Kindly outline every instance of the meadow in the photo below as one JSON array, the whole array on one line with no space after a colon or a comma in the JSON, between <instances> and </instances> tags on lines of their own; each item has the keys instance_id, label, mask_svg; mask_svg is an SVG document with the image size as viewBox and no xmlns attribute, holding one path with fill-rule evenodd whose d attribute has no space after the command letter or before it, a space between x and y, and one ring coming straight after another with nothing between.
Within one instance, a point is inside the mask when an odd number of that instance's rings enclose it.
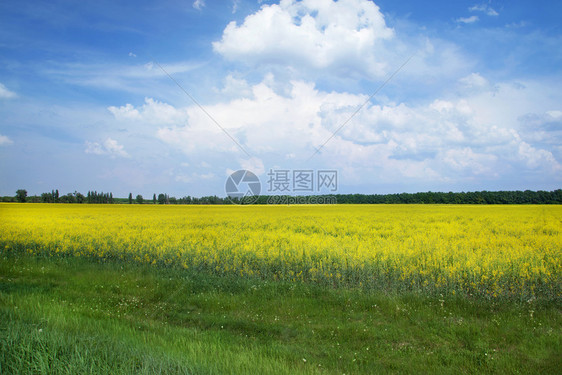
<instances>
[{"instance_id":1,"label":"meadow","mask_svg":"<svg viewBox=\"0 0 562 375\"><path fill-rule=\"evenodd\" d=\"M413 372L464 373L556 373L562 357L562 235L562 207L556 206L364 205L314 206L199 206L0 204L0 345L0 373L146 372L183 373L409 373Z\"/></svg>"}]
</instances>

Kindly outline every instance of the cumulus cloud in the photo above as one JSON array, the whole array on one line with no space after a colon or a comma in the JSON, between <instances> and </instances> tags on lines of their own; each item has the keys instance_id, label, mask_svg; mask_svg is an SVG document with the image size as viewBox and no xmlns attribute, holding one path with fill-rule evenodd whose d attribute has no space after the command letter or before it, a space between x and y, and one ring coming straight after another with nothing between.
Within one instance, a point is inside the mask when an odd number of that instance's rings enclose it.
<instances>
[{"instance_id":1,"label":"cumulus cloud","mask_svg":"<svg viewBox=\"0 0 562 375\"><path fill-rule=\"evenodd\" d=\"M394 31L386 25L384 17L373 1L361 0L321 1L303 0L283 0L279 4L263 5L259 11L246 17L241 25L233 21L225 28L221 40L213 43L214 50L226 58L251 64L273 64L303 67L316 69L329 68L349 70L358 70L370 76L379 76L386 72L386 60L383 51L379 48L380 42L394 38Z\"/></svg>"},{"instance_id":2,"label":"cumulus cloud","mask_svg":"<svg viewBox=\"0 0 562 375\"><path fill-rule=\"evenodd\" d=\"M319 89L313 82L294 80L280 87L272 74L265 77L262 82L251 84L244 80L226 76L223 102L203 106L236 141L234 142L196 106L178 107L148 97L138 107L131 104L107 108L119 123L134 125L149 124L142 130L156 137L174 151L180 152L195 165L207 162L203 175L211 169L217 176L224 170L249 169L259 174L272 167L304 164L319 146L324 146L305 168L331 168L340 170L342 179L350 183L401 182L443 182L511 178L522 171L539 176L554 176L562 159L562 114L555 99L559 94L556 88L532 81L495 83L476 71L459 79L457 91L447 96L416 103L370 102L350 120L354 112L367 99L365 95ZM104 154L109 147L94 143L89 146L90 152ZM175 176L185 182L197 177L190 173L178 172ZM250 158L241 153L236 142L249 152ZM333 137L334 132L345 122L344 127Z\"/></svg>"},{"instance_id":3,"label":"cumulus cloud","mask_svg":"<svg viewBox=\"0 0 562 375\"><path fill-rule=\"evenodd\" d=\"M192 5L194 9L201 10L204 6L205 8L205 0L195 0Z\"/></svg>"},{"instance_id":4,"label":"cumulus cloud","mask_svg":"<svg viewBox=\"0 0 562 375\"><path fill-rule=\"evenodd\" d=\"M482 13L488 16L497 16L500 14L487 4L478 4L468 8L469 12L477 12ZM480 18L476 15L472 15L472 16L456 18L458 19L454 20L458 23L471 24L477 22Z\"/></svg>"},{"instance_id":5,"label":"cumulus cloud","mask_svg":"<svg viewBox=\"0 0 562 375\"><path fill-rule=\"evenodd\" d=\"M264 82L251 86L252 93L250 97L234 99L207 107L220 124L254 156L250 159L239 159L240 166L259 173L276 163L305 160L321 145L326 145L316 157L318 163L340 168L351 178L355 175L358 181L371 173L379 179L391 180L400 177L424 180L430 178L445 181L451 177L485 176L494 178L509 170L520 169L552 171L559 168L560 164L547 145L537 143L518 127L519 121L505 110L523 98L518 98L520 89L514 89L512 85L503 85L455 99L436 99L429 103L412 106L404 103L387 105L369 104L362 110L333 138L333 132L350 118L353 113L365 100L365 96L346 93L320 91L311 82L293 81L289 93L280 93L273 89L274 83ZM185 124L159 127L157 135L161 140L189 155L203 155L208 153L239 154L237 146L206 118L197 107L190 107L186 110L188 119ZM468 76L467 82L488 87L488 81L479 74ZM548 116L555 118L560 114L553 110Z\"/></svg>"},{"instance_id":6,"label":"cumulus cloud","mask_svg":"<svg viewBox=\"0 0 562 375\"><path fill-rule=\"evenodd\" d=\"M251 88L247 81L243 79L239 79L234 77L230 74L224 79L224 85L222 89L220 89L220 93L225 97L249 97L252 93Z\"/></svg>"},{"instance_id":7,"label":"cumulus cloud","mask_svg":"<svg viewBox=\"0 0 562 375\"><path fill-rule=\"evenodd\" d=\"M347 85L358 80L379 80L388 76L411 56L413 57L397 78L407 77L410 85L420 81L426 89L429 81L433 86L443 82L448 85L451 79L456 79L475 63L455 44L445 40L417 33L399 32L388 26L381 11L372 0L323 0L285 0L277 4L265 4L256 12L247 16L242 22L230 22L223 31L222 38L213 43L214 51L233 63L246 65L266 74L272 72L283 79L312 80L333 87L343 82Z\"/></svg>"},{"instance_id":8,"label":"cumulus cloud","mask_svg":"<svg viewBox=\"0 0 562 375\"><path fill-rule=\"evenodd\" d=\"M8 137L0 134L0 146L13 144L13 141Z\"/></svg>"},{"instance_id":9,"label":"cumulus cloud","mask_svg":"<svg viewBox=\"0 0 562 375\"><path fill-rule=\"evenodd\" d=\"M543 149L537 149L534 147L523 141L520 141L518 145L518 155L520 159L524 161L528 167L532 169L536 169L544 165L549 165L554 170L558 171L562 170L562 167L554 157L551 152Z\"/></svg>"},{"instance_id":10,"label":"cumulus cloud","mask_svg":"<svg viewBox=\"0 0 562 375\"><path fill-rule=\"evenodd\" d=\"M490 174L497 175L499 171L495 171L495 163L498 159L496 155L491 154L479 153L474 152L470 147L465 147L460 149L452 149L445 151L441 157L443 161L457 171L468 171L471 175Z\"/></svg>"},{"instance_id":11,"label":"cumulus cloud","mask_svg":"<svg viewBox=\"0 0 562 375\"><path fill-rule=\"evenodd\" d=\"M477 22L479 19L479 17L475 15L468 17L461 17L457 19L456 20L457 23L460 23L469 24Z\"/></svg>"},{"instance_id":12,"label":"cumulus cloud","mask_svg":"<svg viewBox=\"0 0 562 375\"><path fill-rule=\"evenodd\" d=\"M124 106L117 107L113 106L108 107L108 109L117 119L122 120L126 119L127 120L132 119L130 120L139 119L140 115L139 110L135 109L131 104L127 104Z\"/></svg>"},{"instance_id":13,"label":"cumulus cloud","mask_svg":"<svg viewBox=\"0 0 562 375\"><path fill-rule=\"evenodd\" d=\"M469 8L469 11L474 12L481 12L489 16L497 16L500 14L490 6L487 4L478 4Z\"/></svg>"},{"instance_id":14,"label":"cumulus cloud","mask_svg":"<svg viewBox=\"0 0 562 375\"><path fill-rule=\"evenodd\" d=\"M544 113L528 113L519 117L520 127L519 131L514 135L514 144L518 146L517 155L518 159L524 162L528 168L533 169L540 168L545 165L550 166L550 170L559 170L562 166L558 160L562 160L562 128L562 112L555 110L551 110Z\"/></svg>"},{"instance_id":15,"label":"cumulus cloud","mask_svg":"<svg viewBox=\"0 0 562 375\"><path fill-rule=\"evenodd\" d=\"M522 124L523 130L527 131L533 136L535 140L551 140L555 142L562 143L562 111L556 110L548 110L543 113L527 113L519 118L520 123Z\"/></svg>"},{"instance_id":16,"label":"cumulus cloud","mask_svg":"<svg viewBox=\"0 0 562 375\"><path fill-rule=\"evenodd\" d=\"M131 104L127 103L126 105L118 107L114 106L107 107L109 110L117 120L136 121L150 124L165 125L183 123L187 118L187 114L185 110L177 109L169 104L163 103L152 98L145 98L145 103L137 109Z\"/></svg>"},{"instance_id":17,"label":"cumulus cloud","mask_svg":"<svg viewBox=\"0 0 562 375\"><path fill-rule=\"evenodd\" d=\"M265 171L265 169L264 164L262 160L256 157L250 157L252 158L238 160L242 169L249 170L258 175L262 175Z\"/></svg>"},{"instance_id":18,"label":"cumulus cloud","mask_svg":"<svg viewBox=\"0 0 562 375\"><path fill-rule=\"evenodd\" d=\"M115 140L111 138L107 138L104 142L100 143L96 142L92 142L86 141L86 147L85 152L87 153L99 155L105 155L109 156L113 158L118 157L122 157L127 158L131 156L125 151L123 146L121 145Z\"/></svg>"},{"instance_id":19,"label":"cumulus cloud","mask_svg":"<svg viewBox=\"0 0 562 375\"><path fill-rule=\"evenodd\" d=\"M459 83L462 85L466 88L484 88L488 86L489 82L483 77L478 73L472 73L469 75L459 79Z\"/></svg>"},{"instance_id":20,"label":"cumulus cloud","mask_svg":"<svg viewBox=\"0 0 562 375\"><path fill-rule=\"evenodd\" d=\"M248 98L238 98L225 103L220 103L206 108L221 125L252 153L276 153L285 148L286 153L295 148L300 148L301 152L312 148L312 140L318 143L329 134L330 130L323 127L323 116L346 107L359 105L365 97L342 93L330 93L318 91L312 83L293 81L288 95L277 93L268 83L264 82L252 86L252 96ZM236 145L217 127L210 123L209 119L197 107L189 107L188 112L188 124L180 126L163 127L158 130L158 135L162 140L176 145L187 153L195 153L203 149L211 149L227 151L237 149Z\"/></svg>"},{"instance_id":21,"label":"cumulus cloud","mask_svg":"<svg viewBox=\"0 0 562 375\"><path fill-rule=\"evenodd\" d=\"M13 92L6 88L6 86L1 83L0 84L0 99L8 99L17 97L17 93Z\"/></svg>"},{"instance_id":22,"label":"cumulus cloud","mask_svg":"<svg viewBox=\"0 0 562 375\"><path fill-rule=\"evenodd\" d=\"M553 119L558 120L562 119L562 111L558 110L549 110L551 111L547 111L546 113L549 117Z\"/></svg>"}]
</instances>

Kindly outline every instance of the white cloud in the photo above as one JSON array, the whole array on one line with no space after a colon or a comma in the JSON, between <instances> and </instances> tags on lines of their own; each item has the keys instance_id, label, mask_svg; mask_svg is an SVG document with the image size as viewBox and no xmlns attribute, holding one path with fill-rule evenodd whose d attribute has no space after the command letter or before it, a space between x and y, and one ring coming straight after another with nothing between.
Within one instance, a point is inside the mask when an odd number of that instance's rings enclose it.
<instances>
[{"instance_id":1,"label":"white cloud","mask_svg":"<svg viewBox=\"0 0 562 375\"><path fill-rule=\"evenodd\" d=\"M242 61L251 64L275 64L286 66L317 69L330 68L342 70L358 70L370 76L380 76L386 72L386 63L387 57L381 49L381 42L394 38L394 31L386 25L384 18L378 7L372 1L362 0L318 1L308 0L299 1L293 0L282 0L279 4L265 5L257 12L246 17L241 26L231 21L224 31L221 40L213 43L214 50L230 60Z\"/></svg>"},{"instance_id":2,"label":"white cloud","mask_svg":"<svg viewBox=\"0 0 562 375\"><path fill-rule=\"evenodd\" d=\"M0 135L0 146L13 144L13 142L9 137L2 135Z\"/></svg>"},{"instance_id":3,"label":"white cloud","mask_svg":"<svg viewBox=\"0 0 562 375\"><path fill-rule=\"evenodd\" d=\"M479 5L475 5L469 8L469 11L474 12L480 12L484 13L489 16L498 16L499 14L498 12L488 5L486 4L481 4Z\"/></svg>"},{"instance_id":4,"label":"white cloud","mask_svg":"<svg viewBox=\"0 0 562 375\"><path fill-rule=\"evenodd\" d=\"M558 110L549 110L551 111L547 111L546 113L549 117L553 119L558 120L562 119L562 111Z\"/></svg>"},{"instance_id":5,"label":"white cloud","mask_svg":"<svg viewBox=\"0 0 562 375\"><path fill-rule=\"evenodd\" d=\"M498 173L495 163L498 158L495 154L476 153L469 147L465 147L461 149L452 149L445 151L442 157L444 162L449 165L454 169L458 171L467 171L474 175L487 174L497 175Z\"/></svg>"},{"instance_id":6,"label":"white cloud","mask_svg":"<svg viewBox=\"0 0 562 375\"><path fill-rule=\"evenodd\" d=\"M455 44L445 40L417 33L397 32L386 24L384 16L374 2L366 0L323 0L285 0L277 4L265 4L256 12L247 16L241 23L232 22L224 29L221 39L213 43L214 51L230 61L248 66L264 74L273 72L284 81L295 80L312 80L323 84L347 86L356 84L357 80L379 80L388 76L411 56L412 58L392 83L403 78L407 79L409 85L427 88L429 83L436 86L441 82L446 85L471 69L475 62Z\"/></svg>"},{"instance_id":7,"label":"white cloud","mask_svg":"<svg viewBox=\"0 0 562 375\"><path fill-rule=\"evenodd\" d=\"M97 63L93 64L81 63L57 63L51 62L42 67L41 73L53 79L66 83L96 88L116 90L131 92L141 95L147 92L154 91L156 85L155 81L165 79L167 84L169 80L168 76L153 62L138 64L117 64ZM195 70L204 64L185 61L180 62L168 63L160 63L167 73L173 76Z\"/></svg>"},{"instance_id":8,"label":"white cloud","mask_svg":"<svg viewBox=\"0 0 562 375\"><path fill-rule=\"evenodd\" d=\"M248 97L252 95L252 91L250 86L247 81L242 79L238 79L229 74L224 80L224 87L219 92L225 97Z\"/></svg>"},{"instance_id":9,"label":"white cloud","mask_svg":"<svg viewBox=\"0 0 562 375\"><path fill-rule=\"evenodd\" d=\"M518 29L521 28L528 26L530 24L526 21L520 21L518 22L513 22L505 25L506 28Z\"/></svg>"},{"instance_id":10,"label":"white cloud","mask_svg":"<svg viewBox=\"0 0 562 375\"><path fill-rule=\"evenodd\" d=\"M461 17L456 20L456 22L460 23L469 24L477 22L479 19L479 17L475 15L468 17Z\"/></svg>"},{"instance_id":11,"label":"white cloud","mask_svg":"<svg viewBox=\"0 0 562 375\"><path fill-rule=\"evenodd\" d=\"M115 139L107 138L103 143L93 142L86 141L86 148L85 152L98 155L106 155L112 157L123 157L127 158L131 156L125 151L123 146L119 144Z\"/></svg>"},{"instance_id":12,"label":"white cloud","mask_svg":"<svg viewBox=\"0 0 562 375\"><path fill-rule=\"evenodd\" d=\"M536 169L542 167L546 165L550 167L556 171L562 171L562 165L556 160L551 152L543 149L537 149L534 147L523 141L521 141L518 146L518 154L521 159L525 162L528 167L532 169Z\"/></svg>"},{"instance_id":13,"label":"white cloud","mask_svg":"<svg viewBox=\"0 0 562 375\"><path fill-rule=\"evenodd\" d=\"M17 97L17 95L16 93L11 91L5 87L6 86L1 83L0 84L0 99L8 99Z\"/></svg>"},{"instance_id":14,"label":"white cloud","mask_svg":"<svg viewBox=\"0 0 562 375\"><path fill-rule=\"evenodd\" d=\"M489 82L483 77L478 73L471 73L471 74L467 76L460 79L459 78L459 83L465 87L470 89L473 88L484 88L489 86Z\"/></svg>"},{"instance_id":15,"label":"white cloud","mask_svg":"<svg viewBox=\"0 0 562 375\"><path fill-rule=\"evenodd\" d=\"M205 107L217 121L252 154L266 152L278 153L282 148L288 153L292 149L300 149L302 158L304 150L312 150L311 142L315 138L317 142L329 136L329 130L322 127L322 116L349 106L357 106L365 97L346 94L318 92L312 83L291 82L291 89L287 96L277 93L265 82L252 86L252 98L234 99L228 102ZM238 151L238 147L196 107L189 107L188 112L189 120L187 125L159 128L158 135L161 139L177 146L189 154L211 149L225 152Z\"/></svg>"},{"instance_id":16,"label":"white cloud","mask_svg":"<svg viewBox=\"0 0 562 375\"><path fill-rule=\"evenodd\" d=\"M124 106L117 107L113 106L108 107L108 109L114 116L118 120L134 121L152 124L160 125L181 124L187 120L187 114L185 110L178 109L168 104L160 102L151 98L145 98L145 103L137 109L133 105L128 103Z\"/></svg>"},{"instance_id":17,"label":"white cloud","mask_svg":"<svg viewBox=\"0 0 562 375\"><path fill-rule=\"evenodd\" d=\"M132 120L138 119L140 118L140 114L138 110L134 108L131 104L127 104L124 106L117 107L113 106L108 107L108 109L117 119L121 120L125 119L127 120L131 119Z\"/></svg>"},{"instance_id":18,"label":"white cloud","mask_svg":"<svg viewBox=\"0 0 562 375\"><path fill-rule=\"evenodd\" d=\"M367 97L363 95L319 90L312 82L294 80L286 87L279 87L271 74L260 83L252 85L243 80L227 77L225 87L242 88L236 96L236 89L230 90L224 101L204 107L224 129L251 154L251 158L246 158L235 143L196 106L180 108L149 98L140 106L127 105L109 108L118 121L125 123L148 123L148 132L175 150L183 153L196 165L206 165L212 171L239 169L235 164L259 174L273 166L297 165L306 161L325 142L325 146L306 167L337 168L348 183L395 183L399 181L448 183L461 180L499 179L526 171L554 177L553 172L559 170L562 153L557 150L562 112L557 109L559 93L555 87L533 81L492 83L477 72L459 79L459 92L414 105L403 103L368 104L331 139L326 143L336 129L346 122ZM191 174L177 173L183 181L194 181Z\"/></svg>"},{"instance_id":19,"label":"white cloud","mask_svg":"<svg viewBox=\"0 0 562 375\"><path fill-rule=\"evenodd\" d=\"M204 7L205 7L205 0L195 0L193 3L193 8L200 10Z\"/></svg>"},{"instance_id":20,"label":"white cloud","mask_svg":"<svg viewBox=\"0 0 562 375\"><path fill-rule=\"evenodd\" d=\"M264 164L262 160L256 157L250 157L252 158L238 160L242 169L248 170L259 176L263 174L265 170Z\"/></svg>"},{"instance_id":21,"label":"white cloud","mask_svg":"<svg viewBox=\"0 0 562 375\"><path fill-rule=\"evenodd\" d=\"M179 182L186 183L199 183L203 181L201 180L210 180L215 178L216 176L215 174L211 172L207 173L196 173L194 172L190 174L186 174L180 173L176 175L175 175L174 179Z\"/></svg>"},{"instance_id":22,"label":"white cloud","mask_svg":"<svg viewBox=\"0 0 562 375\"><path fill-rule=\"evenodd\" d=\"M548 110L543 113L527 113L519 117L520 127L519 132L525 136L529 140L539 143L546 143L551 144L553 143L562 144L562 111L556 110Z\"/></svg>"},{"instance_id":23,"label":"white cloud","mask_svg":"<svg viewBox=\"0 0 562 375\"><path fill-rule=\"evenodd\" d=\"M235 14L237 12L239 5L240 0L233 0L232 3L233 1L232 9L232 13Z\"/></svg>"}]
</instances>

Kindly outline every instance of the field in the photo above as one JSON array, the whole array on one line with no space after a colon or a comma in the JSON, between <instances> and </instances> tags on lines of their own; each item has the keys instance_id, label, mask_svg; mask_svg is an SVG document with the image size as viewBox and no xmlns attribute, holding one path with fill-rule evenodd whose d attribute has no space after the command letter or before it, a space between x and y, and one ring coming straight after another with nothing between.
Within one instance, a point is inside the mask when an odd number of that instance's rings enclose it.
<instances>
[{"instance_id":1,"label":"field","mask_svg":"<svg viewBox=\"0 0 562 375\"><path fill-rule=\"evenodd\" d=\"M161 371L195 373L342 373L403 372L555 372L560 364L562 325L562 206L341 205L337 206L183 206L0 204L2 343L1 370L17 372L28 366L40 366L38 372L61 372L69 366L126 373ZM143 353L150 353L148 362L142 360ZM19 357L21 365L9 367Z\"/></svg>"},{"instance_id":2,"label":"field","mask_svg":"<svg viewBox=\"0 0 562 375\"><path fill-rule=\"evenodd\" d=\"M220 275L229 275L381 290L416 291L433 294L456 294L494 298L526 299L535 298L559 299L562 295L562 209L558 206L433 206L414 205L394 206L144 206L1 205L0 209L3 221L0 231L0 244L5 252L63 256L68 255L136 261L163 266L175 265Z\"/></svg>"}]
</instances>

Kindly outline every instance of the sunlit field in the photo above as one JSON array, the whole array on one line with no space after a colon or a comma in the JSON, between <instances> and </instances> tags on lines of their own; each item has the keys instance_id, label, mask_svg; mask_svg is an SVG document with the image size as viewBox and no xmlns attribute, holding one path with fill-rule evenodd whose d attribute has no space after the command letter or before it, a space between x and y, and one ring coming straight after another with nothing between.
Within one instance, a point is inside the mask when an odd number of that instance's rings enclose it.
<instances>
[{"instance_id":1,"label":"sunlit field","mask_svg":"<svg viewBox=\"0 0 562 375\"><path fill-rule=\"evenodd\" d=\"M562 365L562 300L561 296L562 206L369 205L301 206L214 206L23 204L0 204L0 374L144 373L221 374L351 374L395 373L556 374Z\"/></svg>"},{"instance_id":2,"label":"sunlit field","mask_svg":"<svg viewBox=\"0 0 562 375\"><path fill-rule=\"evenodd\" d=\"M156 266L174 266L213 274L307 283L337 287L341 286L380 291L411 291L434 295L457 295L495 299L559 299L562 295L562 206L339 205L335 206L186 206L1 204L0 209L0 244L3 252L58 256L94 257L147 263Z\"/></svg>"}]
</instances>

